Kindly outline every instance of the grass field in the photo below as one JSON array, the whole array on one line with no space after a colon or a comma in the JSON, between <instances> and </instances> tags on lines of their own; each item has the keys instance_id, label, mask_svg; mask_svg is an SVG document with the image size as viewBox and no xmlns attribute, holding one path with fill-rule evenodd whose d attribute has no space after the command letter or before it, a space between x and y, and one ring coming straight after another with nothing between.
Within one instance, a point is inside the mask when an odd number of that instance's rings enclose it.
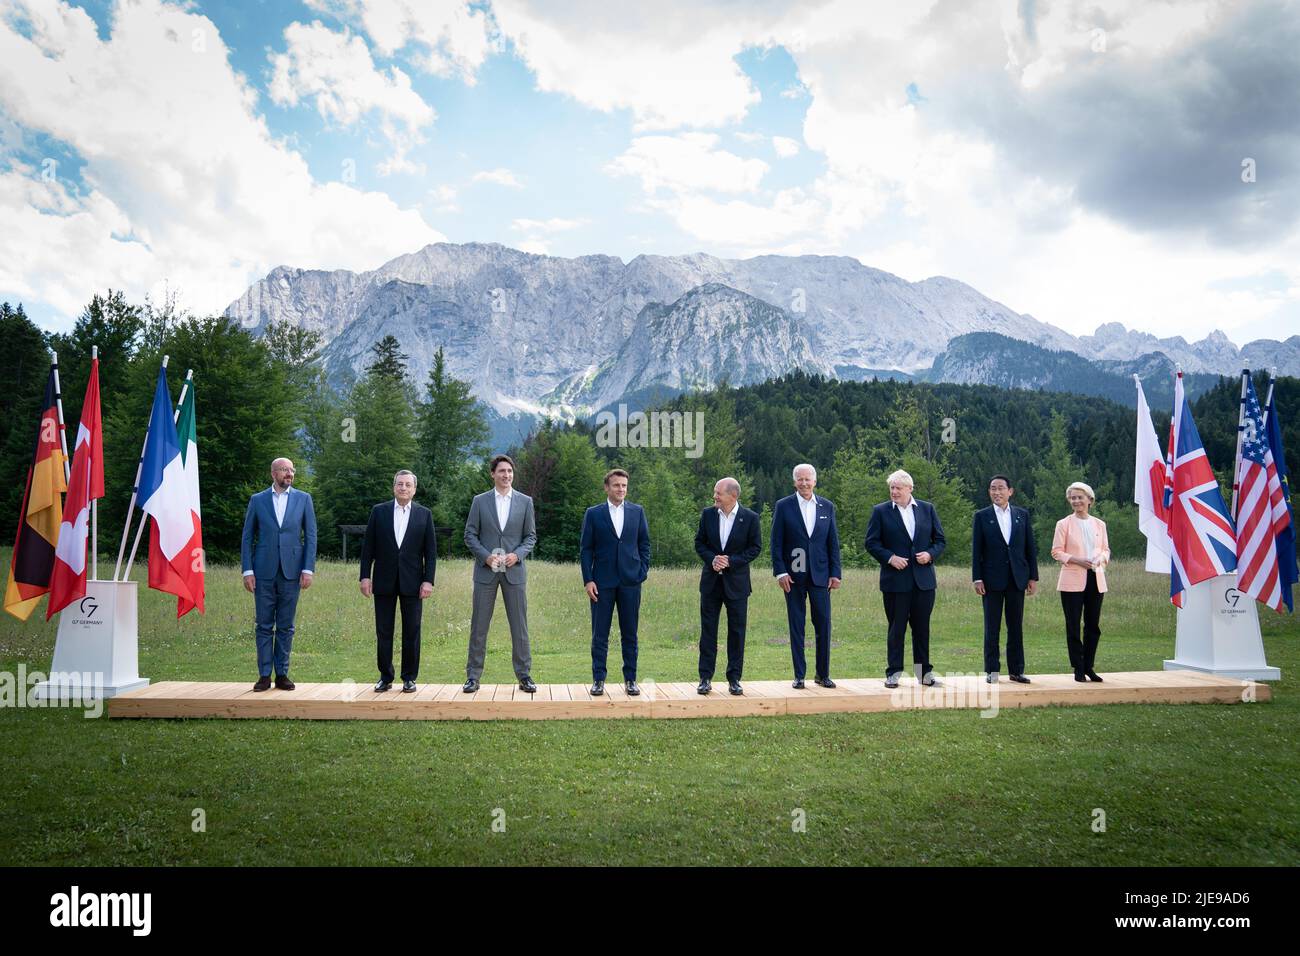
<instances>
[{"instance_id":1,"label":"grass field","mask_svg":"<svg viewBox=\"0 0 1300 956\"><path fill-rule=\"evenodd\" d=\"M87 721L79 710L18 708L0 712L0 748L5 770L0 800L0 864L818 864L1295 865L1300 862L1300 704L1300 621L1261 612L1268 660L1284 671L1271 703L1244 705L1126 705L1005 710L988 720L973 710L733 719L510 722ZM174 623L174 598L141 589L140 673L154 680L255 680L251 601L232 567L218 567L208 575L208 613ZM297 681L375 680L372 606L357 593L353 566L323 564L300 605L291 674ZM1098 661L1099 671L1157 669L1175 646L1166 580L1128 563L1112 567ZM540 682L589 682L589 615L576 566L533 564L529 574L534 678ZM655 569L642 596L640 678L694 681L698 630L697 571ZM834 599L832 676L882 675L885 625L874 573L851 571ZM421 679L429 682L463 681L470 608L469 564L447 560L425 613ZM981 610L962 568L946 568L933 621L932 660L940 674L981 670ZM780 590L763 574L751 602L745 678L788 679L791 669ZM1028 672L1068 671L1054 570L1047 569L1044 593L1026 602ZM0 615L0 671L48 669L55 639L42 610L25 624ZM484 683L513 681L505 614L499 605L490 640ZM618 675L618 642L611 640L610 677ZM1104 833L1093 830L1098 809L1106 814ZM206 828L197 833L191 823L201 808Z\"/></svg>"}]
</instances>

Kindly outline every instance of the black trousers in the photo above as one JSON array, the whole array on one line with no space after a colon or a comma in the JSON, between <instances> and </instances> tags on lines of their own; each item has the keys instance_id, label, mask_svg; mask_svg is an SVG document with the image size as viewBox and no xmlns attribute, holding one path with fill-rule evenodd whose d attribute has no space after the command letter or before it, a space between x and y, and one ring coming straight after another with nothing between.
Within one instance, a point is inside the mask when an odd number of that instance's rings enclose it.
<instances>
[{"instance_id":1,"label":"black trousers","mask_svg":"<svg viewBox=\"0 0 1300 956\"><path fill-rule=\"evenodd\" d=\"M913 658L914 664L919 665L923 676L932 670L928 655L930 617L935 603L936 590L913 589L900 592L882 592L884 607L888 623L887 642L887 675L903 671L903 657L905 636L910 623L912 635Z\"/></svg>"},{"instance_id":2,"label":"black trousers","mask_svg":"<svg viewBox=\"0 0 1300 956\"><path fill-rule=\"evenodd\" d=\"M1085 590L1077 592L1065 591L1060 592L1065 619L1067 648L1071 665L1075 671L1094 669L1095 656L1100 636L1099 620L1104 594L1098 590L1095 571L1088 569ZM1080 621L1082 617L1083 627L1082 641L1080 637Z\"/></svg>"},{"instance_id":3,"label":"black trousers","mask_svg":"<svg viewBox=\"0 0 1300 956\"><path fill-rule=\"evenodd\" d=\"M734 598L726 598L719 587L714 591L701 594L701 633L699 645L699 674L702 679L712 679L715 672L720 614L723 606L727 608L727 661L726 676L729 681L739 681L742 675L747 613L748 595Z\"/></svg>"},{"instance_id":4,"label":"black trousers","mask_svg":"<svg viewBox=\"0 0 1300 956\"><path fill-rule=\"evenodd\" d=\"M830 646L831 638L831 601L828 587L801 583L792 579L790 591L785 594L792 660L795 680L804 680L806 675L805 640L805 623L806 607L810 609L815 635L815 678L829 679Z\"/></svg>"},{"instance_id":5,"label":"black trousers","mask_svg":"<svg viewBox=\"0 0 1300 956\"><path fill-rule=\"evenodd\" d=\"M1000 671L1000 632L1004 612L1007 626L1007 661L1009 673L1017 675L1025 673L1025 664L1023 642L1023 619L1025 591L1012 588L1001 591L987 590L983 598L984 624L984 670L991 673Z\"/></svg>"},{"instance_id":6,"label":"black trousers","mask_svg":"<svg viewBox=\"0 0 1300 956\"><path fill-rule=\"evenodd\" d=\"M382 679L391 682L394 676L393 661L394 624L397 605L400 599L402 615L402 634L401 677L403 681L416 679L418 675L420 650L422 603L418 596L390 594L386 595L374 594L373 598L375 610L378 668Z\"/></svg>"}]
</instances>

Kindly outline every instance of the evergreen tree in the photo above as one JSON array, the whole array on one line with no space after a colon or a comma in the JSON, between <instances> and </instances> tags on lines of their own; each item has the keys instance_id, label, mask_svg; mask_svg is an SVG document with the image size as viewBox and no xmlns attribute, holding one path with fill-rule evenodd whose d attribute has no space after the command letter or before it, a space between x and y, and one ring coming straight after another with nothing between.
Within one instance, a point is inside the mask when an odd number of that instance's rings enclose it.
<instances>
[{"instance_id":1,"label":"evergreen tree","mask_svg":"<svg viewBox=\"0 0 1300 956\"><path fill-rule=\"evenodd\" d=\"M420 484L428 495L427 499L439 525L455 525L464 521L472 495L483 489L465 480L478 469L472 463L487 455L488 430L485 407L471 395L469 383L454 378L446 370L444 352L441 346L436 353L426 388L426 401L420 406L418 423Z\"/></svg>"},{"instance_id":2,"label":"evergreen tree","mask_svg":"<svg viewBox=\"0 0 1300 956\"><path fill-rule=\"evenodd\" d=\"M5 359L0 365L0 546L10 546L14 541L26 483L26 476L35 446L46 381L50 366L50 357L43 333L26 315L21 304L14 308L6 301L0 305L0 341L4 344Z\"/></svg>"}]
</instances>

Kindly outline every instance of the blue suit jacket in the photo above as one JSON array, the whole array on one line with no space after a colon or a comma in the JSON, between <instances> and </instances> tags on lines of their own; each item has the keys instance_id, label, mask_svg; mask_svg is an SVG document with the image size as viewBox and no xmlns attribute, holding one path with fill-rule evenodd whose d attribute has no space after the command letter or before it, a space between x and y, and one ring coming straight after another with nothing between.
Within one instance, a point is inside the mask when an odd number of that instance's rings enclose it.
<instances>
[{"instance_id":1,"label":"blue suit jacket","mask_svg":"<svg viewBox=\"0 0 1300 956\"><path fill-rule=\"evenodd\" d=\"M915 498L915 536L909 537L901 516L891 500L874 506L869 522L865 544L868 551L881 565L879 590L886 592L904 592L912 589L931 590L936 589L936 577L933 564L919 565L914 558L918 552L928 552L936 562L945 549L945 537L936 511L931 503ZM887 563L895 554L907 558L909 563L903 570L896 570Z\"/></svg>"},{"instance_id":2,"label":"blue suit jacket","mask_svg":"<svg viewBox=\"0 0 1300 956\"><path fill-rule=\"evenodd\" d=\"M1025 509L1010 505L1012 527L1009 545L1003 538L993 507L989 506L976 512L973 521L972 550L972 581L983 581L987 590L1025 590L1030 580L1038 580L1037 547L1028 513Z\"/></svg>"},{"instance_id":3,"label":"blue suit jacket","mask_svg":"<svg viewBox=\"0 0 1300 956\"><path fill-rule=\"evenodd\" d=\"M807 532L795 493L778 500L774 508L770 538L770 547L774 577L789 573L793 581L818 587L826 587L831 577L842 578L840 541L838 535L835 506L827 499L815 494L817 516L811 538ZM795 571L798 550L803 552L805 571Z\"/></svg>"},{"instance_id":4,"label":"blue suit jacket","mask_svg":"<svg viewBox=\"0 0 1300 956\"><path fill-rule=\"evenodd\" d=\"M581 534L580 557L584 584L594 581L598 588L639 585L647 578L650 564L650 543L648 526L643 507L625 501L623 534L621 538L616 536L607 502L592 506L585 512Z\"/></svg>"},{"instance_id":5,"label":"blue suit jacket","mask_svg":"<svg viewBox=\"0 0 1300 956\"><path fill-rule=\"evenodd\" d=\"M241 548L242 571L252 570L256 578L269 579L279 574L294 580L304 571L314 572L317 544L317 530L311 494L290 487L283 527L277 523L272 494L269 488L251 496L244 521Z\"/></svg>"}]
</instances>

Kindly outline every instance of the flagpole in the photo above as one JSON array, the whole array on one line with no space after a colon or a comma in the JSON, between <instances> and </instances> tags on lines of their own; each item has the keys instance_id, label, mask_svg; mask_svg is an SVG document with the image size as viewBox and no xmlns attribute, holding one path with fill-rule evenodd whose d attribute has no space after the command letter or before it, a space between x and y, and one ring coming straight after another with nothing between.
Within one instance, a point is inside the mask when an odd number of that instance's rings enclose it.
<instances>
[{"instance_id":1,"label":"flagpole","mask_svg":"<svg viewBox=\"0 0 1300 956\"><path fill-rule=\"evenodd\" d=\"M143 516L138 526L135 538L127 564L124 580L129 578L143 530L147 521L147 516ZM193 372L192 368L187 370L187 373L178 402L174 410L174 423L177 421L191 381Z\"/></svg>"},{"instance_id":2,"label":"flagpole","mask_svg":"<svg viewBox=\"0 0 1300 956\"><path fill-rule=\"evenodd\" d=\"M1233 482L1230 515L1235 523L1237 517L1239 491L1240 487L1241 455L1245 425L1245 406L1247 390L1247 379L1249 375L1249 368L1243 368L1241 376L1241 392L1239 400L1239 419L1233 468Z\"/></svg>"},{"instance_id":3,"label":"flagpole","mask_svg":"<svg viewBox=\"0 0 1300 956\"><path fill-rule=\"evenodd\" d=\"M125 553L125 548L132 520L134 508L137 500L139 483L142 471L143 459L148 438L148 426L137 466L137 472L122 534L120 546L114 573L114 580L119 580L119 575ZM165 354L162 359L161 368L165 369L169 361L169 356ZM152 408L151 406L150 425L152 418Z\"/></svg>"},{"instance_id":4,"label":"flagpole","mask_svg":"<svg viewBox=\"0 0 1300 956\"><path fill-rule=\"evenodd\" d=\"M70 464L66 441L66 431L61 396L61 388L59 378L57 351L51 351L52 364L59 431L65 472L65 485L70 481Z\"/></svg>"},{"instance_id":5,"label":"flagpole","mask_svg":"<svg viewBox=\"0 0 1300 956\"><path fill-rule=\"evenodd\" d=\"M91 534L92 580L98 580L97 526L97 499L91 499ZM98 345L92 345L92 369L98 359Z\"/></svg>"},{"instance_id":6,"label":"flagpole","mask_svg":"<svg viewBox=\"0 0 1300 956\"><path fill-rule=\"evenodd\" d=\"M1272 401L1277 373L1277 367L1270 368L1270 385L1262 414L1262 420L1266 428L1268 421L1268 410L1271 405Z\"/></svg>"}]
</instances>

